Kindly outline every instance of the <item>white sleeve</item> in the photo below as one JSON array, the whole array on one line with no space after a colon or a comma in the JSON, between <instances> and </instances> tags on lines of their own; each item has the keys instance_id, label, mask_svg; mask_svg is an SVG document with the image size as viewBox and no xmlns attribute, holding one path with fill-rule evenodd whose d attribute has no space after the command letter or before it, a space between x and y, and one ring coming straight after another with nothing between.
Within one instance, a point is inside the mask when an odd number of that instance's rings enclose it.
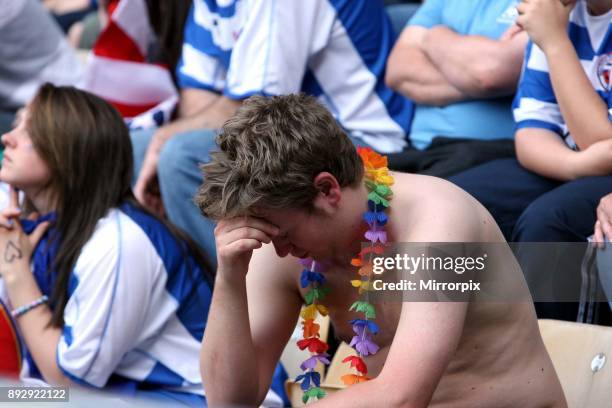
<instances>
[{"instance_id":1,"label":"white sleeve","mask_svg":"<svg viewBox=\"0 0 612 408\"><path fill-rule=\"evenodd\" d=\"M242 99L253 94L276 95L296 92L300 91L305 72L310 58L325 47L328 43L336 16L334 9L324 0L248 0L245 5L247 9L246 21L232 52L224 94L235 99Z\"/></svg>"},{"instance_id":2,"label":"white sleeve","mask_svg":"<svg viewBox=\"0 0 612 408\"><path fill-rule=\"evenodd\" d=\"M148 251L142 249L144 244L151 244L146 238L130 236L125 230L129 220L117 211L113 211L109 216L100 221L94 234L84 247L77 261L69 286L69 299L64 312L65 325L57 350L57 362L62 371L74 381L97 387L103 387L126 353L136 346L145 323L145 317L151 300L155 277L161 269L157 259L147 255Z\"/></svg>"},{"instance_id":3,"label":"white sleeve","mask_svg":"<svg viewBox=\"0 0 612 408\"><path fill-rule=\"evenodd\" d=\"M209 10L203 0L195 0L186 19L184 30L183 42L181 56L176 68L176 77L180 88L191 88L204 89L221 93L225 84L225 69L218 56L215 56L216 51L208 39L209 33L213 26L215 18Z\"/></svg>"}]
</instances>

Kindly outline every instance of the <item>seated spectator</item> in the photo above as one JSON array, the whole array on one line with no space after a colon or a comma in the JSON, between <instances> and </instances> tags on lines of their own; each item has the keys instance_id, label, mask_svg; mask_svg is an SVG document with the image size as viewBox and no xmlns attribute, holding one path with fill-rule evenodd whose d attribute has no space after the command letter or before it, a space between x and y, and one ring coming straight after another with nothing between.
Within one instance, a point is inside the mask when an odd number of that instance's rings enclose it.
<instances>
[{"instance_id":1,"label":"seated spectator","mask_svg":"<svg viewBox=\"0 0 612 408\"><path fill-rule=\"evenodd\" d=\"M416 102L415 112L410 132L411 147L402 153L389 156L390 167L399 170L445 177L490 160L514 155L512 138L514 124L510 110L511 102L518 81L527 35L514 24L516 13L514 0L476 2L463 0L427 0L419 9L402 33L389 58L386 79L390 86Z\"/></svg>"},{"instance_id":2,"label":"seated spectator","mask_svg":"<svg viewBox=\"0 0 612 408\"><path fill-rule=\"evenodd\" d=\"M595 224L595 209L601 198L609 192L612 181L612 98L610 77L612 44L611 26L612 6L609 2L594 1L562 3L558 0L536 0L520 3L518 23L528 32L532 41L526 51L524 72L514 104L514 113L517 124L516 144L518 161L511 159L491 162L458 175L451 180L472 194L490 210L510 240L525 242L585 242ZM573 264L574 275L566 277L549 277L555 284L580 288L580 257L562 260L565 265ZM576 316L576 304L566 305L547 311L538 308L539 316L574 320ZM526 274L538 274L538 265L524 266Z\"/></svg>"},{"instance_id":3,"label":"seated spectator","mask_svg":"<svg viewBox=\"0 0 612 408\"><path fill-rule=\"evenodd\" d=\"M479 199L492 213L509 240L520 241L584 242L591 233L595 220L595 209L601 197L609 193L612 180L612 106L610 54L612 50L611 6L608 2L594 1L562 3L557 0L537 0L521 4L519 20L532 39L526 51L524 72L514 104L514 113L517 124L516 143L518 161L510 159L491 162L460 174L450 179Z\"/></svg>"},{"instance_id":4,"label":"seated spectator","mask_svg":"<svg viewBox=\"0 0 612 408\"><path fill-rule=\"evenodd\" d=\"M49 82L61 85L74 85L81 79L82 71L78 58L67 42L61 31L38 0L0 0L0 39L0 114L0 134L10 130L17 110L33 97L41 84Z\"/></svg>"},{"instance_id":5,"label":"seated spectator","mask_svg":"<svg viewBox=\"0 0 612 408\"><path fill-rule=\"evenodd\" d=\"M0 179L13 187L10 205L0 213L0 292L6 292L15 321L26 347L22 376L39 378L56 385L80 384L97 388L106 388L168 401L178 400L200 407L204 400L197 361L211 296L212 273L189 241L142 208L133 197L130 186L132 175L132 152L127 129L117 111L97 97L70 87L56 87L46 84L27 107L17 128L1 137L7 149L0 171ZM23 192L25 204L19 207L16 188Z\"/></svg>"},{"instance_id":6,"label":"seated spectator","mask_svg":"<svg viewBox=\"0 0 612 408\"><path fill-rule=\"evenodd\" d=\"M131 137L135 147L136 169L145 158L135 187L136 197L149 208L160 208L160 189L166 214L172 222L189 232L208 254L214 255L213 223L203 218L191 201L201 181L200 163L208 161L210 150L215 147L214 132L234 113L244 98L254 94L277 95L300 91L315 95L333 110L335 117L357 143L369 145L382 152L401 151L406 144L405 135L410 123L412 106L410 102L385 86L383 78L386 60L394 40L394 33L380 0L359 0L348 2L333 0L289 0L278 2L267 0L256 2L227 1L222 2L195 0L185 27L182 57L177 69L181 98L177 120L155 132L134 132Z\"/></svg>"},{"instance_id":7,"label":"seated spectator","mask_svg":"<svg viewBox=\"0 0 612 408\"><path fill-rule=\"evenodd\" d=\"M204 215L220 220L216 229L218 268L209 321L202 347L203 378L210 403L219 406L257 406L262 400L272 376L274 365L293 329L303 303L310 305L302 310L304 333L303 347L314 354L302 364L304 402L322 397L313 362L326 360L327 345L318 339L312 320L317 313L328 314L338 338L357 347L351 364L358 368L343 379L349 388L324 397L320 406L447 407L566 407L563 391L539 333L537 322L521 273L497 226L485 209L465 193L444 180L417 175L388 172L385 159L364 148L358 153L330 113L310 96L290 95L269 98L251 97L224 126L218 138L220 149L204 167L204 182L196 199ZM462 249L467 242L488 242L497 249L485 276L493 278L496 269L512 282L503 288L518 295L512 303L492 300L490 294L474 292L456 301L390 301L384 296L370 295L371 258L367 254L379 240L369 234L384 235L380 242L425 242L423 252L431 254L436 242L457 242ZM232 338L232 352L219 353L227 344L228 337ZM363 237L371 241L371 246L362 246ZM379 193L392 201L380 201Z\"/></svg>"}]
</instances>

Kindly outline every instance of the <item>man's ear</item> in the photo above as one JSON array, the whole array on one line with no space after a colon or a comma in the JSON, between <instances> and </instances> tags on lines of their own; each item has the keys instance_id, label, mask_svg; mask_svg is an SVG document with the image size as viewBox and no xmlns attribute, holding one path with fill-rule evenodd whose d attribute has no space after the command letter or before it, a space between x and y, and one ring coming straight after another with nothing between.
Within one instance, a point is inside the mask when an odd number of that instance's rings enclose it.
<instances>
[{"instance_id":1,"label":"man's ear","mask_svg":"<svg viewBox=\"0 0 612 408\"><path fill-rule=\"evenodd\" d=\"M342 190L336 178L328 172L320 172L313 180L314 185L318 192L314 200L313 204L315 208L331 215L337 211L342 195Z\"/></svg>"}]
</instances>

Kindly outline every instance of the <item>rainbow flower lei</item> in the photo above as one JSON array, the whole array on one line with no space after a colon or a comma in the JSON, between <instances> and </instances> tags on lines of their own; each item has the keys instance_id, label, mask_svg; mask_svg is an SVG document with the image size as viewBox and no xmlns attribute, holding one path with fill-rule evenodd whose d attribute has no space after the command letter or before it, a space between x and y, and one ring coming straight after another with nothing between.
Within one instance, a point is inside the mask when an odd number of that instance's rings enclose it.
<instances>
[{"instance_id":1,"label":"rainbow flower lei","mask_svg":"<svg viewBox=\"0 0 612 408\"><path fill-rule=\"evenodd\" d=\"M350 321L355 335L349 345L355 349L357 356L349 356L342 361L348 363L355 373L344 375L341 380L347 385L351 385L369 380L367 366L362 358L377 352L379 348L371 338L379 332L378 326L371 320L376 318L375 306L367 301L367 292L371 290L372 260L375 255L383 253L387 238L385 228L388 218L386 213L392 194L390 187L394 181L388 170L387 159L369 148L358 147L357 151L364 165L364 182L368 192L368 210L363 214L363 219L369 227L364 236L368 243L351 262L351 266L358 268L358 278L350 281L351 285L359 291L360 299L352 304L348 310L363 314L363 318L357 318ZM303 338L296 343L301 350L307 349L313 354L300 365L303 373L294 380L299 383L303 392L302 400L306 404L310 399L317 400L325 396L325 391L320 387L321 377L315 370L317 363L329 364L328 344L319 339L319 325L314 322L318 315L327 316L328 309L320 303L328 292L328 288L325 288L324 265L310 258L299 260L304 267L300 281L302 288L311 287L305 296L306 304L301 313L303 330Z\"/></svg>"}]
</instances>

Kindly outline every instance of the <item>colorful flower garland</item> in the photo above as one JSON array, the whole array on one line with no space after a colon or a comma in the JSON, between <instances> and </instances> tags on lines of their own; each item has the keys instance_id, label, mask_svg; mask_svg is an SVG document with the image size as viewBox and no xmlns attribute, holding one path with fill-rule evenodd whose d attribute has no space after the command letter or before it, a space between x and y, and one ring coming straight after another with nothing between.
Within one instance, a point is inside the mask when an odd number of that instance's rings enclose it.
<instances>
[{"instance_id":1,"label":"colorful flower garland","mask_svg":"<svg viewBox=\"0 0 612 408\"><path fill-rule=\"evenodd\" d=\"M351 280L351 285L358 289L361 299L353 303L349 310L364 314L362 318L350 320L355 335L349 345L355 349L357 356L350 356L342 360L356 370L355 374L343 375L342 380L347 386L369 380L367 366L362 358L377 352L379 348L372 340L372 335L378 334L379 328L371 319L375 319L376 315L375 307L367 301L367 292L371 290L372 259L375 255L383 253L388 238L384 227L388 220L386 212L392 195L390 187L394 181L387 168L387 158L367 148L358 147L357 151L364 165L364 180L368 193L368 210L362 215L369 228L364 235L369 244L361 250L357 256L351 260L351 265L358 268L359 279ZM325 269L323 265L312 259L302 259L301 263L305 268L301 276L301 288L311 287L305 296L306 306L301 313L303 329L303 339L296 343L301 350L308 349L313 355L304 361L300 367L305 372L296 378L303 391L303 402L307 403L311 398L316 400L325 397L325 391L320 387L321 377L315 370L317 363L329 364L328 344L319 339L319 325L313 322L318 315L326 316L328 312L326 307L320 303L329 290L324 287L325 279L322 273Z\"/></svg>"}]
</instances>

